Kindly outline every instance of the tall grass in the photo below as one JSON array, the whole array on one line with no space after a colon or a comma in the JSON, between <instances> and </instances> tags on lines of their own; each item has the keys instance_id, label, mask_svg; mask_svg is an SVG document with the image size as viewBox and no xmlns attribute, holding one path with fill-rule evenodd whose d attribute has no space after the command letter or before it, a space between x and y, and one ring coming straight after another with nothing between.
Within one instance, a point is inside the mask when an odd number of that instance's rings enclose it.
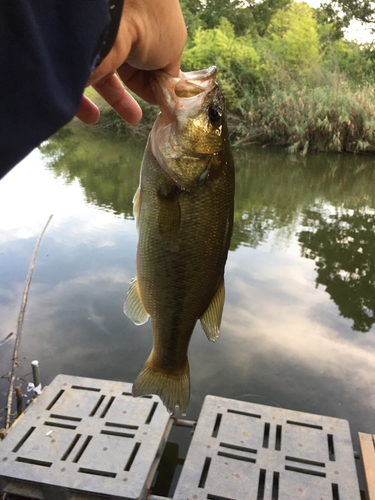
<instances>
[{"instance_id":1,"label":"tall grass","mask_svg":"<svg viewBox=\"0 0 375 500\"><path fill-rule=\"evenodd\" d=\"M309 151L364 153L375 153L375 87L369 83L359 84L352 81L342 72L322 71L320 67L311 72L308 78L294 75L279 66L277 77L257 87L247 87L244 81L241 97L232 102L229 95L228 106L231 111L229 117L229 126L232 142L238 146L254 143L273 144L288 148L288 152L305 154ZM159 110L157 106L152 106L138 99L144 113L142 120L135 128L128 125L91 89L85 92L95 101L101 110L101 119L96 127L99 132L105 132L123 137L132 136L147 137Z\"/></svg>"},{"instance_id":2,"label":"tall grass","mask_svg":"<svg viewBox=\"0 0 375 500\"><path fill-rule=\"evenodd\" d=\"M298 86L296 81L288 88L275 84L270 86L269 92L253 97L251 104L247 113L244 117L244 123L236 128L238 144L256 141L263 143L271 143L288 147L289 152L294 153L299 151L305 154L309 151L359 152L375 152L375 88L368 84L355 88L340 74L331 75L330 80L312 87L305 82Z\"/></svg>"}]
</instances>

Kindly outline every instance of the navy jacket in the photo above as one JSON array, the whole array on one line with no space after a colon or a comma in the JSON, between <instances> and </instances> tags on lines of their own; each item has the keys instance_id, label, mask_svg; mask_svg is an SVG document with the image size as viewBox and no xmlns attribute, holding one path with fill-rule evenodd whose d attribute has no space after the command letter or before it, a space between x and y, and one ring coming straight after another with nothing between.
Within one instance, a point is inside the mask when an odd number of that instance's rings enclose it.
<instances>
[{"instance_id":1,"label":"navy jacket","mask_svg":"<svg viewBox=\"0 0 375 500\"><path fill-rule=\"evenodd\" d=\"M0 0L0 178L4 175L34 148L72 119L78 109L83 91L96 62L105 38L110 21L109 6L108 0Z\"/></svg>"}]
</instances>

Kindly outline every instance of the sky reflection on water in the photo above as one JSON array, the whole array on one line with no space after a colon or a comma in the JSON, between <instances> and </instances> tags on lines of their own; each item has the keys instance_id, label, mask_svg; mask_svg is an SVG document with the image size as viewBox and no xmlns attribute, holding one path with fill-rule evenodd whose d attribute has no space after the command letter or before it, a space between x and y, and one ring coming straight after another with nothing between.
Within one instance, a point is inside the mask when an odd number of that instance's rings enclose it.
<instances>
[{"instance_id":1,"label":"sky reflection on water","mask_svg":"<svg viewBox=\"0 0 375 500\"><path fill-rule=\"evenodd\" d=\"M368 240L368 258L362 264L372 273L367 263L373 257L372 228L374 197L370 181L374 175L367 160L352 160L352 165L334 164L333 158L289 159L285 154L255 150L238 159L235 229L226 269L226 302L220 336L215 344L209 343L198 324L188 352L191 368L191 400L187 418L196 418L206 393L349 419L352 431L373 432L371 422L375 406L373 383L375 379L375 330L373 326L364 331L353 330L353 318L343 316L323 284L317 283L317 258L301 257L307 248L301 240L304 231L329 230L321 222L314 228L305 225L311 209L328 214L362 210L371 223L365 235ZM0 182L0 209L3 217L0 226L0 341L16 328L23 289L36 241L50 214L54 214L39 251L29 295L21 344L19 376L29 382L31 359L39 359L43 384L47 384L59 373L117 380L133 381L149 354L152 343L151 324L135 327L122 313L129 282L135 274L137 234L134 220L130 219L131 195L136 187L139 165L135 160L133 170L128 166L128 184L123 186L122 164L133 160L112 156L104 175L88 155L87 168L95 170L95 178L75 177L75 171L35 151ZM13 344L13 339L0 348L1 376L9 370ZM3 378L0 384L2 409L8 384ZM67 148L66 161L72 161L75 153ZM326 249L322 235L317 250ZM133 157L141 157L141 148ZM115 190L119 197L111 201ZM82 170L82 160L76 166ZM373 289L364 291L371 296Z\"/></svg>"}]
</instances>

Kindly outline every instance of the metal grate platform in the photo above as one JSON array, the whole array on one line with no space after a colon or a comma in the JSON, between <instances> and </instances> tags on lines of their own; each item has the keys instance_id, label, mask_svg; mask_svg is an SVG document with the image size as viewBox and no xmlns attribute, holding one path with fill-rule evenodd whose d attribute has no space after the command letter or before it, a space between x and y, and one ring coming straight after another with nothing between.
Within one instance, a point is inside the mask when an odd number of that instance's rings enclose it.
<instances>
[{"instance_id":1,"label":"metal grate platform","mask_svg":"<svg viewBox=\"0 0 375 500\"><path fill-rule=\"evenodd\" d=\"M207 396L205 400L180 478L173 499L178 500L299 500L359 500L360 496L348 421L211 396Z\"/></svg>"},{"instance_id":2,"label":"metal grate platform","mask_svg":"<svg viewBox=\"0 0 375 500\"><path fill-rule=\"evenodd\" d=\"M90 498L133 499L142 499L146 497L168 435L172 426L172 421L158 397L133 398L131 394L131 384L63 375L58 375L29 408L0 445L0 488L5 491L41 499L85 500Z\"/></svg>"}]
</instances>

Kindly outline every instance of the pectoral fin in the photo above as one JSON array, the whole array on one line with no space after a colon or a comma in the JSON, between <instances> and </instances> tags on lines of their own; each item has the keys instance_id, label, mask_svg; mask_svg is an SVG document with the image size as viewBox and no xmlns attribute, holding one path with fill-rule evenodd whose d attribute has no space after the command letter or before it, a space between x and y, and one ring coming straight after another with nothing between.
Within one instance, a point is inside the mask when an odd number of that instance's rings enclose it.
<instances>
[{"instance_id":1,"label":"pectoral fin","mask_svg":"<svg viewBox=\"0 0 375 500\"><path fill-rule=\"evenodd\" d=\"M207 336L210 341L214 341L218 337L221 321L225 298L225 294L224 279L223 279L220 284L209 306L205 312L200 319L201 325Z\"/></svg>"},{"instance_id":2,"label":"pectoral fin","mask_svg":"<svg viewBox=\"0 0 375 500\"><path fill-rule=\"evenodd\" d=\"M139 230L139 226L141 209L142 201L141 190L140 186L139 186L134 196L133 201L133 212L134 218L135 216L137 230Z\"/></svg>"},{"instance_id":3,"label":"pectoral fin","mask_svg":"<svg viewBox=\"0 0 375 500\"><path fill-rule=\"evenodd\" d=\"M137 278L135 277L132 281L128 293L127 298L124 305L124 312L127 317L132 320L135 325L141 325L148 321L149 315L145 309L141 298Z\"/></svg>"}]
</instances>

